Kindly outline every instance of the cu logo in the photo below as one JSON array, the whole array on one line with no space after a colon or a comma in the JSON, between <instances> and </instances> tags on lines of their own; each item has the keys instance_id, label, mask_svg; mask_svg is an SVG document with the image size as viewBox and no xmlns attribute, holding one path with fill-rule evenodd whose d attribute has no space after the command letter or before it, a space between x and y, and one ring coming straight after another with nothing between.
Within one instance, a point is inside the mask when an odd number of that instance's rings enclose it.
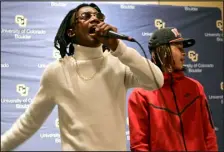
<instances>
[{"instance_id":1,"label":"cu logo","mask_svg":"<svg viewBox=\"0 0 224 152\"><path fill-rule=\"evenodd\" d=\"M198 55L194 50L193 52L192 50L188 52L188 58L192 60L193 62L197 62L198 60Z\"/></svg>"},{"instance_id":2,"label":"cu logo","mask_svg":"<svg viewBox=\"0 0 224 152\"><path fill-rule=\"evenodd\" d=\"M126 121L126 123L129 127L129 118L127 116Z\"/></svg>"},{"instance_id":3,"label":"cu logo","mask_svg":"<svg viewBox=\"0 0 224 152\"><path fill-rule=\"evenodd\" d=\"M53 58L58 59L60 59L61 58L60 51L55 48L53 50Z\"/></svg>"},{"instance_id":4,"label":"cu logo","mask_svg":"<svg viewBox=\"0 0 224 152\"><path fill-rule=\"evenodd\" d=\"M155 28L156 26L159 30L160 29L165 27L165 22L164 22L160 19L155 19L154 24L155 24Z\"/></svg>"},{"instance_id":5,"label":"cu logo","mask_svg":"<svg viewBox=\"0 0 224 152\"><path fill-rule=\"evenodd\" d=\"M223 31L223 21L221 20L217 20L216 23L216 27L219 28L220 31Z\"/></svg>"},{"instance_id":6,"label":"cu logo","mask_svg":"<svg viewBox=\"0 0 224 152\"><path fill-rule=\"evenodd\" d=\"M56 118L55 123L56 128L59 128L59 120L60 119Z\"/></svg>"},{"instance_id":7,"label":"cu logo","mask_svg":"<svg viewBox=\"0 0 224 152\"><path fill-rule=\"evenodd\" d=\"M17 92L22 96L28 96L29 87L27 87L23 84L17 84L16 89Z\"/></svg>"},{"instance_id":8,"label":"cu logo","mask_svg":"<svg viewBox=\"0 0 224 152\"><path fill-rule=\"evenodd\" d=\"M26 27L27 23L27 18L26 18L22 15L16 15L15 18L15 23L17 24L21 27Z\"/></svg>"}]
</instances>

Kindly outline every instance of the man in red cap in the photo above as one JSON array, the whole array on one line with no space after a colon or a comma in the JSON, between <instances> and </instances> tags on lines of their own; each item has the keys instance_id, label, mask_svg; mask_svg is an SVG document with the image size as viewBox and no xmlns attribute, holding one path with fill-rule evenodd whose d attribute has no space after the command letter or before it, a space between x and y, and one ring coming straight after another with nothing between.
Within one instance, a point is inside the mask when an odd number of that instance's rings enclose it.
<instances>
[{"instance_id":1,"label":"man in red cap","mask_svg":"<svg viewBox=\"0 0 224 152\"><path fill-rule=\"evenodd\" d=\"M146 89L136 88L131 94L128 103L130 134L130 147L132 151L218 151L216 136L206 96L202 85L197 80L184 76L184 62L185 52L183 48L192 46L196 43L194 39L183 39L176 28L163 28L154 32L150 38L149 43L149 49L152 57L152 61L161 69L164 75L164 84L162 88L158 90L150 91L144 90Z\"/></svg>"}]
</instances>

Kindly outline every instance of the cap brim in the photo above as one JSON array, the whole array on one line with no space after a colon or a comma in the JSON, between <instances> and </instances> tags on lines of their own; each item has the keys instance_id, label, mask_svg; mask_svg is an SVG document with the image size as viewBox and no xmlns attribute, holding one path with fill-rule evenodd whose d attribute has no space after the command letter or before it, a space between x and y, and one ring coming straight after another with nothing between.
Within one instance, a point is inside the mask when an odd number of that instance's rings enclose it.
<instances>
[{"instance_id":1,"label":"cap brim","mask_svg":"<svg viewBox=\"0 0 224 152\"><path fill-rule=\"evenodd\" d=\"M178 39L170 41L173 42L183 42L183 47L185 48L193 46L195 44L195 40L193 39L188 39L180 38Z\"/></svg>"},{"instance_id":2,"label":"cap brim","mask_svg":"<svg viewBox=\"0 0 224 152\"><path fill-rule=\"evenodd\" d=\"M185 48L190 47L194 45L196 41L193 39L184 39L183 44L184 49Z\"/></svg>"}]
</instances>

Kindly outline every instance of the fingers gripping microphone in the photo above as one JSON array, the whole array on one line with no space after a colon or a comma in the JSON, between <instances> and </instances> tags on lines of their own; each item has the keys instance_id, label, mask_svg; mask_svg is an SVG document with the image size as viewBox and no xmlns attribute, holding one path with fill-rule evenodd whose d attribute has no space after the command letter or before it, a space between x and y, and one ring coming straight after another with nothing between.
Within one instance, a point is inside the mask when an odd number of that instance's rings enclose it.
<instances>
[{"instance_id":1,"label":"fingers gripping microphone","mask_svg":"<svg viewBox=\"0 0 224 152\"><path fill-rule=\"evenodd\" d=\"M109 30L106 32L107 33L100 36L107 38L112 38L125 40L133 42L137 42L136 41L134 38L121 34L115 32L111 30ZM95 26L93 29L94 34L96 31Z\"/></svg>"},{"instance_id":2,"label":"fingers gripping microphone","mask_svg":"<svg viewBox=\"0 0 224 152\"><path fill-rule=\"evenodd\" d=\"M134 42L136 41L132 38L128 36L121 34L115 32L111 30L110 30L106 33L105 37L112 38L120 39L129 41Z\"/></svg>"}]
</instances>

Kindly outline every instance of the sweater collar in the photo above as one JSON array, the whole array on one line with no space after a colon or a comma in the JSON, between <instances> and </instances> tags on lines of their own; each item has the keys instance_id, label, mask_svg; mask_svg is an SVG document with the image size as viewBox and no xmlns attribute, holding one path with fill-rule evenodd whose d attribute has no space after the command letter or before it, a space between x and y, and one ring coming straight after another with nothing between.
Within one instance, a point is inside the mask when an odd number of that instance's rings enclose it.
<instances>
[{"instance_id":1,"label":"sweater collar","mask_svg":"<svg viewBox=\"0 0 224 152\"><path fill-rule=\"evenodd\" d=\"M74 49L75 47L74 54L75 58L78 60L89 60L99 58L103 56L103 52L102 45L101 45L98 47L88 47L75 44L74 45Z\"/></svg>"}]
</instances>

